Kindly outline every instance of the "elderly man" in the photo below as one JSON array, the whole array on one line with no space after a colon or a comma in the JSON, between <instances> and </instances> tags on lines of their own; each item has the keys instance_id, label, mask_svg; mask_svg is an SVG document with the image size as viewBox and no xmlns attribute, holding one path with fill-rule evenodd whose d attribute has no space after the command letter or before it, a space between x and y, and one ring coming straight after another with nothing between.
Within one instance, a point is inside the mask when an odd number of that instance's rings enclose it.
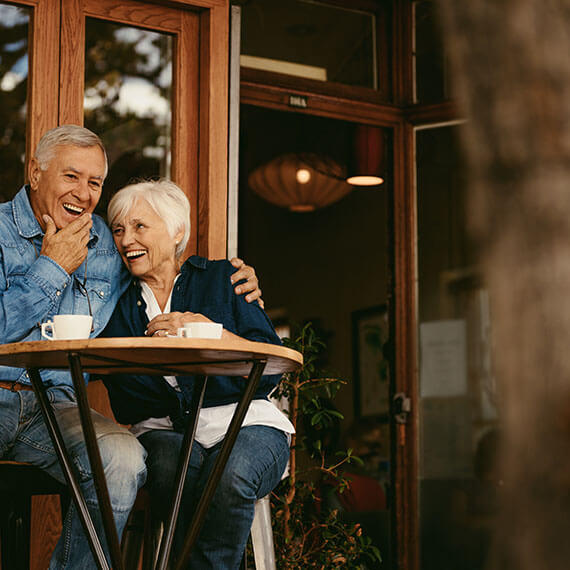
<instances>
[{"instance_id":1,"label":"elderly man","mask_svg":"<svg viewBox=\"0 0 570 570\"><path fill-rule=\"evenodd\" d=\"M87 129L73 125L65 125L48 131L41 139L29 166L29 185L23 187L11 202L0 204L0 343L40 339L40 324L54 315L68 313L87 314L91 305L95 336L103 330L128 281L128 276L115 247L110 232L101 218L92 214L100 198L108 166L104 147L99 137ZM64 479L25 370L0 366L0 458L28 462L43 469L59 480ZM134 436L113 421L93 412L93 418L117 529L121 534L139 488L146 480L145 452ZM82 480L82 489L99 535L104 536L97 508L96 494L82 434L75 397L69 372L44 370L42 375L60 427ZM64 519L63 531L52 557L50 569L74 569L94 567L92 555L73 504ZM235 292L249 292L248 300L254 300L260 294L254 272L239 260L231 260L239 269L232 277L233 283L248 278Z\"/></svg>"}]
</instances>

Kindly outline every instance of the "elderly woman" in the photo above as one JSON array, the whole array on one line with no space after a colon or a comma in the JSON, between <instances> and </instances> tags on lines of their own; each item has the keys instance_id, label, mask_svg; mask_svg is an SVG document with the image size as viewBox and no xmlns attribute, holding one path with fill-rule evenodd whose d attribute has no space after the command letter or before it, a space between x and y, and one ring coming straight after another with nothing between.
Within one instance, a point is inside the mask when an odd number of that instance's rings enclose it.
<instances>
[{"instance_id":1,"label":"elderly woman","mask_svg":"<svg viewBox=\"0 0 570 570\"><path fill-rule=\"evenodd\" d=\"M108 208L108 218L117 247L134 280L120 300L106 331L107 336L175 335L184 322L211 321L223 323L223 337L239 336L250 340L280 344L270 321L256 301L250 304L231 290L230 275L234 269L228 261L212 261L194 255L181 265L180 260L190 234L190 205L184 193L171 181L143 182L125 187L112 198ZM239 567L253 518L255 500L264 496L276 486L285 470L289 454L289 434L294 430L289 421L267 398L280 379L275 376L263 376L260 382L206 517L201 533L193 550L190 562L191 569L233 569ZM131 429L147 450L148 484L153 511L165 519L172 492L174 476L191 396L192 377L119 376L108 376L106 382L115 416L119 422L132 425ZM218 376L209 378L195 437L174 544L174 552L180 551L182 540L196 502L207 479L243 389L243 379Z\"/></svg>"}]
</instances>

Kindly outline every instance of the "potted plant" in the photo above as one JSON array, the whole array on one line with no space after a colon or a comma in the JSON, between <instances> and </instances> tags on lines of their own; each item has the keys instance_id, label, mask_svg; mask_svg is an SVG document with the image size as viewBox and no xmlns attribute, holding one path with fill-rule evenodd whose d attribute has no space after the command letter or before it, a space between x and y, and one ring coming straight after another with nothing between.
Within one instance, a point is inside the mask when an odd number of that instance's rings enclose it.
<instances>
[{"instance_id":1,"label":"potted plant","mask_svg":"<svg viewBox=\"0 0 570 570\"><path fill-rule=\"evenodd\" d=\"M343 522L338 509L327 507L323 488L334 488L336 492L342 492L350 484L343 476L343 469L350 463L363 463L360 459L354 456L351 449L336 452L332 455L326 452L325 439L335 424L344 419L342 414L330 404L345 381L321 374L317 369L317 360L325 345L317 336L311 323L307 323L292 338L284 339L284 344L302 353L304 357L304 365L299 371L284 376L274 397L286 398L289 404L288 414L297 431L292 440L289 474L271 495L273 531L277 566L280 570L297 570L312 568L327 569L343 566L353 569L365 569L381 560L380 552L369 537L365 536L359 524ZM311 426L304 430L302 426Z\"/></svg>"}]
</instances>

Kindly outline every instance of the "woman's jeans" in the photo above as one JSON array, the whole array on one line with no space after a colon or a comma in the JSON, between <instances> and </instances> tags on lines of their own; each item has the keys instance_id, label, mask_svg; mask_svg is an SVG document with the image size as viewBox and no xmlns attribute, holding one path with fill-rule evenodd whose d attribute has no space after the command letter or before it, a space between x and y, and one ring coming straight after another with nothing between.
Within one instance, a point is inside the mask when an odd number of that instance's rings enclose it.
<instances>
[{"instance_id":1,"label":"woman's jeans","mask_svg":"<svg viewBox=\"0 0 570 570\"><path fill-rule=\"evenodd\" d=\"M193 570L231 570L239 568L253 520L255 501L271 492L280 480L285 470L289 456L289 443L286 435L279 430L265 426L249 426L241 429L209 508L201 531L192 551L189 567ZM173 490L173 483L183 434L174 431L154 430L141 435L139 439L148 452L147 464L148 474L147 487L150 491L152 514L166 521ZM207 449L194 441L173 545L174 555L179 554L197 502L208 478L222 443Z\"/></svg>"},{"instance_id":2,"label":"woman's jeans","mask_svg":"<svg viewBox=\"0 0 570 570\"><path fill-rule=\"evenodd\" d=\"M0 388L0 458L31 463L41 468L61 482L65 481L35 396L31 391L13 391ZM111 504L119 536L122 532L139 488L144 483L146 474L144 449L132 434L111 420L92 411L93 420L109 491ZM98 535L109 559L92 476L82 433L78 410L72 388L67 387L48 388L48 398L53 404L55 414L72 460L80 475L81 486ZM75 570L93 569L97 567L74 505L72 503L64 519L63 530L50 562L50 570L70 569Z\"/></svg>"}]
</instances>

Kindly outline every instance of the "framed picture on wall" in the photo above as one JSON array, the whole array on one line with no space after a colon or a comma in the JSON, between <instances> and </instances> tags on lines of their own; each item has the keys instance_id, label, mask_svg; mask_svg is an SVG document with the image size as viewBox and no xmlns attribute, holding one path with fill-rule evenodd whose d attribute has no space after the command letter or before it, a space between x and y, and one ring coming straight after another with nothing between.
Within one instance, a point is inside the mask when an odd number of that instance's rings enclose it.
<instances>
[{"instance_id":1,"label":"framed picture on wall","mask_svg":"<svg viewBox=\"0 0 570 570\"><path fill-rule=\"evenodd\" d=\"M389 413L389 364L384 354L384 347L389 338L387 305L381 305L352 312L353 375L355 390L355 417L383 414Z\"/></svg>"}]
</instances>

